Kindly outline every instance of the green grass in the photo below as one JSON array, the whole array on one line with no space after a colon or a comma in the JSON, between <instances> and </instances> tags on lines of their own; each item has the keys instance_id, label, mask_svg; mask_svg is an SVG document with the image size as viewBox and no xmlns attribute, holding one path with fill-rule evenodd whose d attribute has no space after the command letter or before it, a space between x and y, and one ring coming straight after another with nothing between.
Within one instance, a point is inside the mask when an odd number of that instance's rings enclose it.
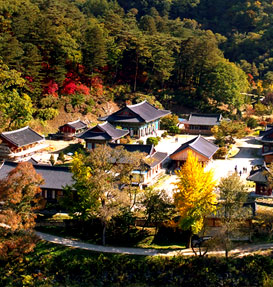
<instances>
[{"instance_id":1,"label":"green grass","mask_svg":"<svg viewBox=\"0 0 273 287\"><path fill-rule=\"evenodd\" d=\"M184 249L187 247L184 243L177 240L174 242L169 240L167 235L165 236L160 236L160 238L157 238L155 232L155 228L130 227L132 228L128 232L124 233L118 231L113 233L110 228L107 233L107 238L106 236L107 245L112 246L119 246L139 248L144 248L168 250ZM79 240L87 243L94 244L101 244L101 234L98 230L94 229L94 232L90 235L87 236L84 231L80 231L75 229L55 226L47 226L45 227L37 227L36 230L42 232L66 238Z\"/></svg>"}]
</instances>

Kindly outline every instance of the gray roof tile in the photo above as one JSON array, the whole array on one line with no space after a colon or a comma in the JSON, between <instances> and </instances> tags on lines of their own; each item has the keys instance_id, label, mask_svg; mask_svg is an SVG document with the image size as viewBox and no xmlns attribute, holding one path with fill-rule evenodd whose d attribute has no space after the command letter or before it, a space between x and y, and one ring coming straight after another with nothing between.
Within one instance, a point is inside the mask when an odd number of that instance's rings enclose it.
<instances>
[{"instance_id":1,"label":"gray roof tile","mask_svg":"<svg viewBox=\"0 0 273 287\"><path fill-rule=\"evenodd\" d=\"M151 155L153 153L154 149L153 145L134 144L119 144L109 143L109 145L111 148L115 148L121 146L126 150L129 152L137 152L146 153L147 155Z\"/></svg>"},{"instance_id":2,"label":"gray roof tile","mask_svg":"<svg viewBox=\"0 0 273 287\"><path fill-rule=\"evenodd\" d=\"M0 134L0 138L5 140L9 142L18 147L26 146L27 145L45 140L45 138L30 128L31 127L26 126L26 127L16 130L7 132L3 132Z\"/></svg>"},{"instance_id":3,"label":"gray roof tile","mask_svg":"<svg viewBox=\"0 0 273 287\"><path fill-rule=\"evenodd\" d=\"M222 115L220 114L196 114L192 113L190 116L188 121L184 123L194 125L208 125L210 126L219 125L222 118Z\"/></svg>"},{"instance_id":4,"label":"gray roof tile","mask_svg":"<svg viewBox=\"0 0 273 287\"><path fill-rule=\"evenodd\" d=\"M213 156L214 153L218 150L218 146L210 142L201 136L199 134L199 136L183 144L174 152L169 156L171 156L180 152L181 151L182 151L189 147L190 148L201 154L209 159Z\"/></svg>"},{"instance_id":5,"label":"gray roof tile","mask_svg":"<svg viewBox=\"0 0 273 287\"><path fill-rule=\"evenodd\" d=\"M86 124L80 120L75 120L77 121L69 122L59 127L59 129L65 126L69 126L70 127L75 128L75 130L79 130L85 128L87 128L87 124Z\"/></svg>"},{"instance_id":6,"label":"gray roof tile","mask_svg":"<svg viewBox=\"0 0 273 287\"><path fill-rule=\"evenodd\" d=\"M257 183L267 184L268 182L267 178L265 174L265 173L268 169L267 168L263 166L264 167L259 168L259 169L252 172L251 173L247 178L248 181L259 182Z\"/></svg>"},{"instance_id":7,"label":"gray roof tile","mask_svg":"<svg viewBox=\"0 0 273 287\"><path fill-rule=\"evenodd\" d=\"M34 164L33 166L38 174L40 174L44 179L44 184L41 185L41 188L50 189L62 190L66 185L72 185L73 183L72 173L70 171L68 167L63 167L44 165L39 165ZM0 166L0 179L4 179L8 174L10 171L16 167L18 163L6 161Z\"/></svg>"},{"instance_id":8,"label":"gray roof tile","mask_svg":"<svg viewBox=\"0 0 273 287\"><path fill-rule=\"evenodd\" d=\"M83 139L103 140L115 140L127 135L129 132L130 131L126 130L117 129L107 122L103 123L105 124L100 124L94 127L79 135L78 136L79 138ZM100 132L97 131L99 128Z\"/></svg>"},{"instance_id":9,"label":"gray roof tile","mask_svg":"<svg viewBox=\"0 0 273 287\"><path fill-rule=\"evenodd\" d=\"M145 122L147 123L153 121L171 113L170 111L157 109L157 108L145 101L142 102L134 105L127 105L127 106L112 114L108 116L98 118L100 119L98 120L106 120L110 122L130 122L132 123ZM119 115L120 112L127 109L129 110L134 114L131 116L125 116Z\"/></svg>"}]
</instances>

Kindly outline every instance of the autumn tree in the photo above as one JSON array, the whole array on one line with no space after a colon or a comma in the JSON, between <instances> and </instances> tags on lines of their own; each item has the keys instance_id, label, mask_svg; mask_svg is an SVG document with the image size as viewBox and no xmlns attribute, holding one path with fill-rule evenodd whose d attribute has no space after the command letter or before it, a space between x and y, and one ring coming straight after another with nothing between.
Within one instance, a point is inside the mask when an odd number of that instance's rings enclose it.
<instances>
[{"instance_id":1,"label":"autumn tree","mask_svg":"<svg viewBox=\"0 0 273 287\"><path fill-rule=\"evenodd\" d=\"M218 126L214 126L212 129L213 134L216 140L216 144L218 144L221 146L223 146L236 143L235 142L235 138L241 138L245 136L246 134L246 124L242 122L233 122L225 121L223 120Z\"/></svg>"},{"instance_id":2,"label":"autumn tree","mask_svg":"<svg viewBox=\"0 0 273 287\"><path fill-rule=\"evenodd\" d=\"M218 240L216 245L223 247L225 251L226 257L228 257L228 253L232 247L233 243L232 239L243 235L244 225L246 221L251 215L251 210L248 208L243 206L246 201L247 197L246 187L238 175L235 173L225 178L222 178L218 186L220 194L218 209L217 213L221 220L221 227L218 233L215 238Z\"/></svg>"},{"instance_id":3,"label":"autumn tree","mask_svg":"<svg viewBox=\"0 0 273 287\"><path fill-rule=\"evenodd\" d=\"M174 207L170 197L168 195L165 190L155 190L152 188L148 188L144 190L144 191L141 198L141 205L143 206L144 210L145 220L146 218L145 225L146 225L150 223L154 223L156 227L156 232L160 223L161 224L172 219L172 217L174 214Z\"/></svg>"},{"instance_id":4,"label":"autumn tree","mask_svg":"<svg viewBox=\"0 0 273 287\"><path fill-rule=\"evenodd\" d=\"M102 225L102 242L105 246L106 238L106 229L112 218L121 214L124 209L131 208L135 200L135 189L131 187L132 175L132 171L136 169L141 169L143 154L136 152L129 152L120 147L113 149L106 145L101 145L90 152L87 156L83 154L75 154L72 164L73 177L75 184L68 189L61 203L71 214L75 218L77 218L83 221L87 221L93 218L99 218Z\"/></svg>"},{"instance_id":5,"label":"autumn tree","mask_svg":"<svg viewBox=\"0 0 273 287\"><path fill-rule=\"evenodd\" d=\"M210 170L205 172L205 169L195 156L189 151L187 160L183 166L176 172L178 179L174 184L176 187L174 195L174 203L180 216L179 225L183 230L188 230L190 234L188 245L191 248L191 239L193 234L197 234L202 230L204 223L204 219L206 215L209 215L216 210L216 195L214 190L216 183L213 177L213 172Z\"/></svg>"},{"instance_id":6,"label":"autumn tree","mask_svg":"<svg viewBox=\"0 0 273 287\"><path fill-rule=\"evenodd\" d=\"M37 240L33 232L33 227L34 229L36 215L34 211L41 206L41 197L39 196L41 192L39 186L43 181L42 177L38 175L32 165L27 162L19 163L18 166L9 172L8 176L0 181L0 200L1 204L0 213L0 260L5 260L19 257L26 253L30 252L34 247Z\"/></svg>"},{"instance_id":7,"label":"autumn tree","mask_svg":"<svg viewBox=\"0 0 273 287\"><path fill-rule=\"evenodd\" d=\"M0 80L1 84L0 89L0 122L1 126L7 129L18 128L22 127L28 123L32 118L33 108L31 99L26 92L25 87L25 80L22 78L20 73L13 69L11 69L0 60Z\"/></svg>"}]
</instances>

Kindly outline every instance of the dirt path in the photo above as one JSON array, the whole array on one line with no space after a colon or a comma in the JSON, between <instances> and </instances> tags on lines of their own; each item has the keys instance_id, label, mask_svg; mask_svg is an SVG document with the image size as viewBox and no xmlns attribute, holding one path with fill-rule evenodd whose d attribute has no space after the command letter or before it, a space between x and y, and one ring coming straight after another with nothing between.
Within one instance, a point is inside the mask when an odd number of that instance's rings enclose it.
<instances>
[{"instance_id":1,"label":"dirt path","mask_svg":"<svg viewBox=\"0 0 273 287\"><path fill-rule=\"evenodd\" d=\"M75 240L68 239L57 236L44 233L40 232L35 233L43 240L53 243L76 248L98 252L109 253L114 253L134 255L151 256L175 256L179 255L188 256L193 256L194 254L191 249L188 249L168 251L151 249L137 248L117 247L105 246L90 244ZM230 254L240 257L252 254L257 252L270 251L273 253L273 242L268 244L264 244L248 245L234 249L235 250L230 251ZM209 253L207 254L224 256L224 251L214 251Z\"/></svg>"}]
</instances>

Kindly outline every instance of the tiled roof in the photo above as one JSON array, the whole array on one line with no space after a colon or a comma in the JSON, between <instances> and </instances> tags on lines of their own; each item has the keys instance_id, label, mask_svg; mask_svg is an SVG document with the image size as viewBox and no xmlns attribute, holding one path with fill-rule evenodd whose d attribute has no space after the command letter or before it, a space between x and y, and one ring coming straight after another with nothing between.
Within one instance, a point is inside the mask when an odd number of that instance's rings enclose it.
<instances>
[{"instance_id":1,"label":"tiled roof","mask_svg":"<svg viewBox=\"0 0 273 287\"><path fill-rule=\"evenodd\" d=\"M247 180L260 183L266 184L268 182L267 179L266 174L265 176L265 171L269 170L267 168L263 166L264 167L259 168L259 169L252 172L251 173L247 178Z\"/></svg>"},{"instance_id":2,"label":"tiled roof","mask_svg":"<svg viewBox=\"0 0 273 287\"><path fill-rule=\"evenodd\" d=\"M194 114L194 113L190 115L189 120L185 123L192 125L206 125L210 126L219 125L222 118L222 115L220 114Z\"/></svg>"},{"instance_id":3,"label":"tiled roof","mask_svg":"<svg viewBox=\"0 0 273 287\"><path fill-rule=\"evenodd\" d=\"M201 136L199 134L199 136L183 144L174 152L170 155L170 157L173 155L178 153L184 150L189 147L190 148L201 154L209 159L213 156L214 153L218 150L218 146L210 142Z\"/></svg>"},{"instance_id":4,"label":"tiled roof","mask_svg":"<svg viewBox=\"0 0 273 287\"><path fill-rule=\"evenodd\" d=\"M33 166L38 174L39 174L44 178L44 182L41 186L41 188L50 189L62 190L66 185L72 185L73 183L72 174L69 169L68 167L63 167L44 165L34 164ZM10 171L16 167L18 163L6 161L0 166L0 179L2 179L6 177Z\"/></svg>"},{"instance_id":5,"label":"tiled roof","mask_svg":"<svg viewBox=\"0 0 273 287\"><path fill-rule=\"evenodd\" d=\"M101 120L106 120L110 122L130 122L132 123L145 122L147 123L153 121L162 117L166 115L170 114L170 111L157 109L157 108L145 101L142 102L134 105L128 105L120 110L108 116L102 117L98 119ZM127 116L119 115L120 112L127 109L132 112L132 116Z\"/></svg>"},{"instance_id":6,"label":"tiled roof","mask_svg":"<svg viewBox=\"0 0 273 287\"><path fill-rule=\"evenodd\" d=\"M156 152L150 157L151 159L151 163L149 163L147 164L151 167L153 167L159 164L165 160L168 156L168 153L160 152Z\"/></svg>"},{"instance_id":7,"label":"tiled roof","mask_svg":"<svg viewBox=\"0 0 273 287\"><path fill-rule=\"evenodd\" d=\"M126 150L129 152L136 152L147 153L145 154L150 155L152 154L154 149L153 145L149 145L135 144L119 144L109 143L109 145L111 148L115 148L121 146Z\"/></svg>"},{"instance_id":8,"label":"tiled roof","mask_svg":"<svg viewBox=\"0 0 273 287\"><path fill-rule=\"evenodd\" d=\"M0 138L5 140L9 142L18 147L26 146L27 145L38 142L43 141L44 141L44 137L39 134L30 128L31 127L26 126L26 127L16 130L7 132L3 132L0 134Z\"/></svg>"},{"instance_id":9,"label":"tiled roof","mask_svg":"<svg viewBox=\"0 0 273 287\"><path fill-rule=\"evenodd\" d=\"M75 120L77 121L69 122L67 123L62 126L59 127L60 130L61 127L68 126L74 128L76 129L74 130L79 130L85 128L87 128L87 124L86 124L80 120Z\"/></svg>"},{"instance_id":10,"label":"tiled roof","mask_svg":"<svg viewBox=\"0 0 273 287\"><path fill-rule=\"evenodd\" d=\"M272 138L273 132L273 128L271 128L265 131L260 132L260 137L257 139L263 142L273 142L273 136Z\"/></svg>"},{"instance_id":11,"label":"tiled roof","mask_svg":"<svg viewBox=\"0 0 273 287\"><path fill-rule=\"evenodd\" d=\"M130 131L126 130L117 129L107 122L100 124L90 129L78 136L79 138L83 139L103 140L115 140L120 138L128 134L129 132ZM101 132L96 131L98 128L100 131Z\"/></svg>"}]
</instances>

